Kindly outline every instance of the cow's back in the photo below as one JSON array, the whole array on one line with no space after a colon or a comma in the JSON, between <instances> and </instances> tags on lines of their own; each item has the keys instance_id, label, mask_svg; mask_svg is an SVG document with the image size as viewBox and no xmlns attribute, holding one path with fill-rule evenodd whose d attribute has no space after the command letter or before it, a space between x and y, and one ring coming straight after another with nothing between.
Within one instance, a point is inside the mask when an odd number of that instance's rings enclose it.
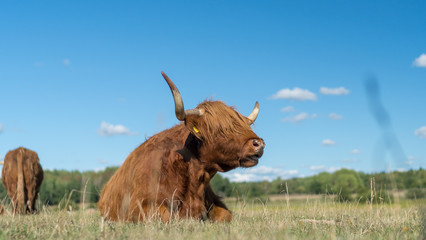
<instances>
[{"instance_id":1,"label":"cow's back","mask_svg":"<svg viewBox=\"0 0 426 240\"><path fill-rule=\"evenodd\" d=\"M155 173L161 165L152 159L153 151L146 149L144 145L150 144L145 142L129 155L121 167L116 172L106 184L103 189L98 204L102 216L112 220L129 220L129 213L135 210L134 202L133 204L134 199L150 199L151 197L149 186L152 185L151 180L156 179L151 177Z\"/></svg>"},{"instance_id":2,"label":"cow's back","mask_svg":"<svg viewBox=\"0 0 426 240\"><path fill-rule=\"evenodd\" d=\"M138 221L141 219L133 219L140 217L150 211L150 207L163 203L162 191L165 186L162 183L167 174L165 173L166 169L170 168L170 155L177 153L171 149L178 149L177 145L183 145L182 140L178 141L176 135L180 138L184 139L183 133L185 132L183 125L179 125L155 135L142 144L129 155L122 165L106 184L102 191L98 205L102 216L111 220Z\"/></svg>"}]
</instances>

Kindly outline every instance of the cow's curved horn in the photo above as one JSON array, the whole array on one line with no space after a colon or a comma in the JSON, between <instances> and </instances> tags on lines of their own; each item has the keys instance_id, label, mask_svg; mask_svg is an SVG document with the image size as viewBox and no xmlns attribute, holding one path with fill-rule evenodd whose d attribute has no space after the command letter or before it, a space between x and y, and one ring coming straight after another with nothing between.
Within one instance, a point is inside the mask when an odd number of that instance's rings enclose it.
<instances>
[{"instance_id":1,"label":"cow's curved horn","mask_svg":"<svg viewBox=\"0 0 426 240\"><path fill-rule=\"evenodd\" d=\"M250 124L253 124L255 121L258 115L259 111L259 104L256 100L255 106L251 114L247 117L250 121Z\"/></svg>"},{"instance_id":2,"label":"cow's curved horn","mask_svg":"<svg viewBox=\"0 0 426 240\"><path fill-rule=\"evenodd\" d=\"M162 71L161 72L161 73L166 81L173 95L174 100L175 104L175 113L178 120L183 121L185 120L186 116L191 115L195 115L200 116L204 113L201 109L196 109L184 110L184 106L183 101L181 95L179 91L175 85L167 75Z\"/></svg>"}]
</instances>

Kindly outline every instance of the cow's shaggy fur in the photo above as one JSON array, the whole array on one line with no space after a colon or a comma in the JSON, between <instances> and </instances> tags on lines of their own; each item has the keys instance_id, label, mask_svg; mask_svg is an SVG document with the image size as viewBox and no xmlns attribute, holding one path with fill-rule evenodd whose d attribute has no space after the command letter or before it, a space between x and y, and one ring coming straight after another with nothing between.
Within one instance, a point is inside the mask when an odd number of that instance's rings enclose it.
<instances>
[{"instance_id":1,"label":"cow's shaggy fur","mask_svg":"<svg viewBox=\"0 0 426 240\"><path fill-rule=\"evenodd\" d=\"M20 147L7 153L4 159L4 165L2 171L2 181L4 186L7 191L12 203L12 209L13 213L19 213L21 214L35 212L35 204L37 197L43 178L43 172L37 153L26 148Z\"/></svg>"},{"instance_id":2,"label":"cow's shaggy fur","mask_svg":"<svg viewBox=\"0 0 426 240\"><path fill-rule=\"evenodd\" d=\"M202 219L207 218L214 221L231 221L232 215L220 198L213 191L209 183L212 177L218 172L225 172L238 167L250 167L256 165L263 152L264 142L252 130L250 126L252 122L233 108L220 101L205 101L196 107L204 112L201 116L195 115L187 116L184 122L151 137L131 153L122 165L104 187L98 203L101 214L105 219L117 221L119 220L135 222L141 221L154 217L160 217L163 221L167 221L174 216Z\"/></svg>"}]
</instances>

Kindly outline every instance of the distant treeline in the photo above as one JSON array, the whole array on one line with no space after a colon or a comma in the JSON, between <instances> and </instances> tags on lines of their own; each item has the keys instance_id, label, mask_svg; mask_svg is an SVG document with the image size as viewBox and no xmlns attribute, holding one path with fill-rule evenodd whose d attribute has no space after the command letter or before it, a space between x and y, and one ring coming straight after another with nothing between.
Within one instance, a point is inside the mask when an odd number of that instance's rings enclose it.
<instances>
[{"instance_id":1,"label":"distant treeline","mask_svg":"<svg viewBox=\"0 0 426 240\"><path fill-rule=\"evenodd\" d=\"M44 170L44 177L39 194L41 203L47 205L57 205L60 203L67 203L76 204L84 202L85 203L96 203L99 199L100 193L103 186L111 177L119 167L110 167L102 171L88 171L84 172L60 170ZM7 192L4 188L3 184L1 184L0 191L0 195L1 199L5 199L7 195Z\"/></svg>"},{"instance_id":2,"label":"distant treeline","mask_svg":"<svg viewBox=\"0 0 426 240\"><path fill-rule=\"evenodd\" d=\"M333 173L324 172L310 177L289 179L285 180L278 178L272 181L252 182L241 182L243 183L232 182L218 174L212 179L211 183L216 192L223 197L233 197L246 198L263 197L274 194L323 194L336 195L339 200L366 200L371 198L371 189L373 189L373 197L378 201L387 201L392 199L391 191L398 190L407 190L405 194L406 198L424 198L426 194L426 170L421 169L417 170L411 170L404 172L377 173L369 174L347 169L342 169ZM110 167L102 171L89 171L85 172L58 170L44 170L44 180L40 192L40 197L42 204L55 205L66 202L74 204L83 203L95 203L99 200L99 196L103 186L110 178L118 168L116 167ZM6 199L7 194L2 184L0 190L0 195L1 199Z\"/></svg>"},{"instance_id":3,"label":"distant treeline","mask_svg":"<svg viewBox=\"0 0 426 240\"><path fill-rule=\"evenodd\" d=\"M272 181L250 182L237 183L231 182L226 178L221 177L220 175L216 176L212 179L212 184L217 193L226 197L259 197L274 194L311 194L324 194L335 195L340 200L346 201L357 200L362 201L371 200L371 189L373 189L374 200L387 202L393 198L391 192L405 190L405 198L417 199L426 197L426 171L421 168L418 170L411 170L404 172L396 172L385 173L385 172L369 174L347 169L342 169L332 173L324 172L310 177L285 179L278 178Z\"/></svg>"}]
</instances>

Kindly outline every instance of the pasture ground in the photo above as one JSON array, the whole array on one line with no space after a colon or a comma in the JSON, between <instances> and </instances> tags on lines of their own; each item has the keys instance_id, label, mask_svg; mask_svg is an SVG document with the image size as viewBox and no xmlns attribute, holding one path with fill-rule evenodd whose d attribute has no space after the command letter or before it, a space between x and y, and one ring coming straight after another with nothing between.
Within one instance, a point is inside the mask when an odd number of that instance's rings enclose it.
<instances>
[{"instance_id":1,"label":"pasture ground","mask_svg":"<svg viewBox=\"0 0 426 240\"><path fill-rule=\"evenodd\" d=\"M93 209L70 211L62 210L58 207L42 207L38 214L27 216L14 216L6 215L0 216L0 239L171 239L175 240L182 239L312 239L426 239L426 201L402 201L398 203L384 204L339 203L333 200L319 197L311 198L307 196L305 200L300 198L269 201L264 203L259 200L241 201L228 200L228 205L234 214L234 220L230 223L214 223L188 219L182 220L174 219L168 223L164 223L154 220L137 224L103 222L98 211Z\"/></svg>"}]
</instances>

